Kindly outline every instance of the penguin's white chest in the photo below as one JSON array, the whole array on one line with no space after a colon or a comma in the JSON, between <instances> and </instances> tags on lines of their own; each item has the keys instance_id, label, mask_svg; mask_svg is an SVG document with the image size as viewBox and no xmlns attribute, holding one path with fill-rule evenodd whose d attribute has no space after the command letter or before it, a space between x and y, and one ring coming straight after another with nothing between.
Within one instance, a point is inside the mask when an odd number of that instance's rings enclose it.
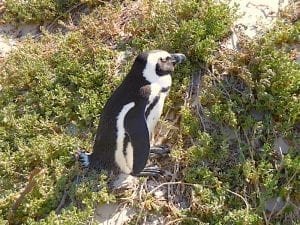
<instances>
[{"instance_id":1,"label":"penguin's white chest","mask_svg":"<svg viewBox=\"0 0 300 225\"><path fill-rule=\"evenodd\" d=\"M157 102L150 112L147 118L147 123L148 129L150 134L152 134L155 127L163 111L164 102L165 100L166 94L160 94L158 98L159 98Z\"/></svg>"},{"instance_id":2,"label":"penguin's white chest","mask_svg":"<svg viewBox=\"0 0 300 225\"><path fill-rule=\"evenodd\" d=\"M152 134L157 123L163 111L163 107L164 105L165 99L168 93L168 91L162 91L162 87L158 84L151 84L151 94L149 99L149 103L147 105L145 112L147 120L147 124L150 136Z\"/></svg>"}]
</instances>

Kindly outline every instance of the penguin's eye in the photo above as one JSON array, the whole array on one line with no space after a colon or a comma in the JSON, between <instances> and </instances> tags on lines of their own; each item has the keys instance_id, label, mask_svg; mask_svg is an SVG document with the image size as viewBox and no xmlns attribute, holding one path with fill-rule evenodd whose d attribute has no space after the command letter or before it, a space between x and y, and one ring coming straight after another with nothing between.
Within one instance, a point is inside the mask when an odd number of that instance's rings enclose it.
<instances>
[{"instance_id":1,"label":"penguin's eye","mask_svg":"<svg viewBox=\"0 0 300 225\"><path fill-rule=\"evenodd\" d=\"M163 63L167 62L168 58L168 57L164 59L162 58L158 59Z\"/></svg>"},{"instance_id":2,"label":"penguin's eye","mask_svg":"<svg viewBox=\"0 0 300 225\"><path fill-rule=\"evenodd\" d=\"M169 56L167 56L166 58L161 61L164 63L172 61L172 58Z\"/></svg>"}]
</instances>

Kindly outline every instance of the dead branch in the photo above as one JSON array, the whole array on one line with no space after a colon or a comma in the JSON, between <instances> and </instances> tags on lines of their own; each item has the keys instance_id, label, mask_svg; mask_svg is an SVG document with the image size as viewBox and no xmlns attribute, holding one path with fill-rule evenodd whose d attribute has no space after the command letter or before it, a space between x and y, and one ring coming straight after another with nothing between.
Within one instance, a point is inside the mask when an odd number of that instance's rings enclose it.
<instances>
[{"instance_id":1,"label":"dead branch","mask_svg":"<svg viewBox=\"0 0 300 225\"><path fill-rule=\"evenodd\" d=\"M9 212L8 215L8 222L9 224L13 224L14 222L14 216L16 211L24 200L26 195L31 192L36 185L37 182L36 181L35 177L43 173L44 171L45 170L40 168L36 168L30 173L29 177L28 182L24 189L19 195Z\"/></svg>"}]
</instances>

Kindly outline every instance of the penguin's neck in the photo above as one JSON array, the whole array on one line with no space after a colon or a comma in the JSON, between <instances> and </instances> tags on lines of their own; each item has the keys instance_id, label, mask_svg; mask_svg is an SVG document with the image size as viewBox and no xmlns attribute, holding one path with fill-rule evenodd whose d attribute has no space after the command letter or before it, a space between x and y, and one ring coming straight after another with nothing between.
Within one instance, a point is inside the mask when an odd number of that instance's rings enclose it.
<instances>
[{"instance_id":1,"label":"penguin's neck","mask_svg":"<svg viewBox=\"0 0 300 225\"><path fill-rule=\"evenodd\" d=\"M172 84L172 80L171 75L163 75L165 76L160 76L157 80L152 83L154 83L158 84L161 88L162 89L166 89L170 88L171 84Z\"/></svg>"},{"instance_id":2,"label":"penguin's neck","mask_svg":"<svg viewBox=\"0 0 300 225\"><path fill-rule=\"evenodd\" d=\"M127 83L125 84L131 86L133 85L137 87L140 87L146 85L152 85L160 87L161 90L169 90L169 89L171 86L172 82L172 78L170 74L162 75L164 76L159 76L155 73L150 75L151 74L147 74L148 71L143 71L143 76L140 76L138 73L134 73L137 71L130 71L130 72L126 78L125 79L123 83Z\"/></svg>"}]
</instances>

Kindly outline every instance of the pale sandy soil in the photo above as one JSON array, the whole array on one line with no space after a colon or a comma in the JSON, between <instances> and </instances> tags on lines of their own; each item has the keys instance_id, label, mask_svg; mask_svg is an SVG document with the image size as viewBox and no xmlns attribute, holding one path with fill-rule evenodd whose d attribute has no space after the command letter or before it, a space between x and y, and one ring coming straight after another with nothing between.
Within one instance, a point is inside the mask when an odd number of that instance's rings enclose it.
<instances>
[{"instance_id":1,"label":"pale sandy soil","mask_svg":"<svg viewBox=\"0 0 300 225\"><path fill-rule=\"evenodd\" d=\"M35 36L39 31L39 26L34 24L28 25L23 25L18 28L8 24L1 24L0 27L0 58L4 57L14 48L27 36Z\"/></svg>"},{"instance_id":2,"label":"pale sandy soil","mask_svg":"<svg viewBox=\"0 0 300 225\"><path fill-rule=\"evenodd\" d=\"M248 37L253 38L264 33L267 29L271 28L280 12L289 5L289 0L231 0L229 5L233 6L238 5L238 12L239 18L235 22L234 26L232 28L233 34L230 38L225 44L225 47L232 49L238 49L238 37L241 32Z\"/></svg>"}]
</instances>

